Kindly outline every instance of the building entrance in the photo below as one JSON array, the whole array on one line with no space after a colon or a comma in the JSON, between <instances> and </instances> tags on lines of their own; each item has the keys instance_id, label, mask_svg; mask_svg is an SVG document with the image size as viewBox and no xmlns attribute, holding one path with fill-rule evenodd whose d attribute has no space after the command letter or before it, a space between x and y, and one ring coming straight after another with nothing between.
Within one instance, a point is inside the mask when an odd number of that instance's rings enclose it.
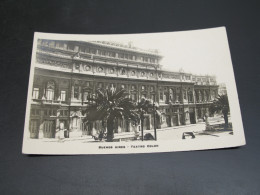
<instances>
[{"instance_id":1,"label":"building entrance","mask_svg":"<svg viewBox=\"0 0 260 195\"><path fill-rule=\"evenodd\" d=\"M178 126L179 125L178 120L178 115L176 114L177 115L173 115L172 118L172 125L174 126Z\"/></svg>"},{"instance_id":2,"label":"building entrance","mask_svg":"<svg viewBox=\"0 0 260 195\"><path fill-rule=\"evenodd\" d=\"M30 133L30 138L38 138L39 130L39 120L33 119L30 121L30 127L29 125Z\"/></svg>"},{"instance_id":3,"label":"building entrance","mask_svg":"<svg viewBox=\"0 0 260 195\"><path fill-rule=\"evenodd\" d=\"M166 116L166 119L167 127L171 127L171 116Z\"/></svg>"},{"instance_id":4,"label":"building entrance","mask_svg":"<svg viewBox=\"0 0 260 195\"><path fill-rule=\"evenodd\" d=\"M53 120L45 120L43 126L43 137L46 138L55 138L55 121Z\"/></svg>"},{"instance_id":5,"label":"building entrance","mask_svg":"<svg viewBox=\"0 0 260 195\"><path fill-rule=\"evenodd\" d=\"M189 113L190 117L190 122L191 124L195 124L196 122L195 116L195 112L191 112Z\"/></svg>"}]
</instances>

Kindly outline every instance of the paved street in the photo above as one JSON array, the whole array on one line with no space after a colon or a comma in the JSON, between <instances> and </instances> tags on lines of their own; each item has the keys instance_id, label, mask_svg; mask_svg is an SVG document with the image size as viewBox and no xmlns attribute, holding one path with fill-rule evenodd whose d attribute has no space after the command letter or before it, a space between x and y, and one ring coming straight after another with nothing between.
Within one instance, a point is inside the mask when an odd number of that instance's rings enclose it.
<instances>
[{"instance_id":1,"label":"paved street","mask_svg":"<svg viewBox=\"0 0 260 195\"><path fill-rule=\"evenodd\" d=\"M205 122L198 122L197 124L193 124L180 126L170 127L162 129L157 129L157 139L158 141L167 140L181 140L184 132L190 132L194 133L195 137L195 139L201 139L209 137L217 137L215 138L222 136L231 136L230 131L204 131L205 129ZM100 141L95 141L93 137L91 136L76 136L78 137L74 137L66 138L61 140L57 138L53 139L53 138L34 139L30 139L31 142L61 142L59 143L69 142L93 143L99 142ZM119 141L119 139L122 138L120 141L125 140L125 141L129 141L131 140L127 138L133 137L135 132L126 132L124 133L114 134L114 139ZM209 121L210 125L223 124L225 120L221 117L215 117L213 118L209 118ZM148 133L151 133L154 137L154 130L144 130L144 135ZM139 139L134 141L140 141L141 132L139 132ZM191 140L191 136L187 136L186 138ZM229 121L231 122L231 120L229 117ZM104 140L101 141L104 142Z\"/></svg>"},{"instance_id":2,"label":"paved street","mask_svg":"<svg viewBox=\"0 0 260 195\"><path fill-rule=\"evenodd\" d=\"M212 133L208 132L204 133L203 131L205 130L205 124L204 122L200 122L200 123L182 126L172 127L167 128L163 129L159 129L157 132L157 140L171 140L182 139L182 136L184 132L192 132L195 134L196 138L205 138L211 136L216 137L230 135L229 132L224 132ZM209 122L211 125L214 124L219 124L224 123L224 121L222 117L216 117L214 118L209 118ZM154 135L154 131L148 131L153 135ZM230 121L231 121L230 117L229 120Z\"/></svg>"}]
</instances>

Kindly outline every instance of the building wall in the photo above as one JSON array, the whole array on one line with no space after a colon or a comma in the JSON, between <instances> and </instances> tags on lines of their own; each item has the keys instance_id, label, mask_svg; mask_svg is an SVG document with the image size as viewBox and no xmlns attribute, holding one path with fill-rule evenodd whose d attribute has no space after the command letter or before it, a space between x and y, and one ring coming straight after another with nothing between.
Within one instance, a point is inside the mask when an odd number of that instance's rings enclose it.
<instances>
[{"instance_id":1,"label":"building wall","mask_svg":"<svg viewBox=\"0 0 260 195\"><path fill-rule=\"evenodd\" d=\"M81 110L88 105L87 98L93 95L98 88L108 89L112 87L117 88L124 88L128 93L129 97L134 101L140 101L141 98L147 98L159 103L160 119L156 124L157 128L162 128L180 125L185 125L196 122L205 115L211 102L217 95L218 86L214 77L206 76L198 76L182 72L171 72L162 70L159 64L161 57L159 54L145 51L134 50L132 47L124 48L113 45L106 45L102 43L71 42L40 40L38 46L32 95L32 101L30 121L30 126L31 138L39 138L43 137L52 138L56 136L56 132L61 128L70 130L70 136L78 136L94 134L104 129L101 120L91 124L83 123L83 116ZM116 133L131 131L137 129L125 120L118 120L117 123ZM146 114L144 129L153 129L153 116Z\"/></svg>"}]
</instances>

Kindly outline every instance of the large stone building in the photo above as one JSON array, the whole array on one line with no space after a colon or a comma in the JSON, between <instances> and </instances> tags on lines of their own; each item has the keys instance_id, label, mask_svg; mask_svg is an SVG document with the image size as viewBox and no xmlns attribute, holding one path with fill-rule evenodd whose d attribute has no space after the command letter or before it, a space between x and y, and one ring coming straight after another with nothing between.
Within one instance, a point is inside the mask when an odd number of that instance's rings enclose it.
<instances>
[{"instance_id":1,"label":"large stone building","mask_svg":"<svg viewBox=\"0 0 260 195\"><path fill-rule=\"evenodd\" d=\"M140 101L141 98L147 98L153 100L158 103L160 113L160 121L157 121L157 128L162 128L195 123L204 116L213 100L218 95L218 87L215 77L206 75L202 76L195 75L181 71L175 72L165 71L160 64L162 57L156 50L142 50L134 47L130 44L126 45L111 42L99 41L83 42L73 41L38 40L34 78L32 92L32 98L29 129L31 138L55 138L56 130L60 128L69 129L71 136L91 135L100 130L102 125L99 121L89 124L84 123L82 119L84 118L81 111L88 105L88 97L92 96L98 88L124 88L128 93L130 98L134 101ZM133 129L132 125L125 120L119 120L116 133L132 131ZM144 129L153 129L153 117L149 114L145 115Z\"/></svg>"},{"instance_id":2,"label":"large stone building","mask_svg":"<svg viewBox=\"0 0 260 195\"><path fill-rule=\"evenodd\" d=\"M227 95L227 93L226 84L224 83L219 83L218 86L219 86L218 89L218 94L221 95Z\"/></svg>"}]
</instances>

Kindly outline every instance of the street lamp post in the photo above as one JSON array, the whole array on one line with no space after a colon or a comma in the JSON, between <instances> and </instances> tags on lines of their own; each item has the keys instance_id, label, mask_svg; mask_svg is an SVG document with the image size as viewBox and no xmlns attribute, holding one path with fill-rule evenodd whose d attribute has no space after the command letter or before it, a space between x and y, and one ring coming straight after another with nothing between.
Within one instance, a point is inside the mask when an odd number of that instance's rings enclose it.
<instances>
[{"instance_id":1,"label":"street lamp post","mask_svg":"<svg viewBox=\"0 0 260 195\"><path fill-rule=\"evenodd\" d=\"M157 140L157 134L156 123L157 125L156 120L156 109L155 105L156 95L154 95L154 100L152 101L154 101L153 105L154 109L154 138L156 142ZM158 96L158 89L159 91L158 86L158 73L157 66L155 66L156 76L156 88L157 92L156 92ZM158 99L158 109L159 107L159 97Z\"/></svg>"},{"instance_id":2,"label":"street lamp post","mask_svg":"<svg viewBox=\"0 0 260 195\"><path fill-rule=\"evenodd\" d=\"M142 142L144 139L144 132L143 128L144 116L143 110L141 110L141 132Z\"/></svg>"},{"instance_id":3,"label":"street lamp post","mask_svg":"<svg viewBox=\"0 0 260 195\"><path fill-rule=\"evenodd\" d=\"M157 136L156 123L156 112L155 105L155 101L154 99L153 106L154 120L154 136L155 142L157 140ZM155 98L155 97L154 96L154 98Z\"/></svg>"}]
</instances>

